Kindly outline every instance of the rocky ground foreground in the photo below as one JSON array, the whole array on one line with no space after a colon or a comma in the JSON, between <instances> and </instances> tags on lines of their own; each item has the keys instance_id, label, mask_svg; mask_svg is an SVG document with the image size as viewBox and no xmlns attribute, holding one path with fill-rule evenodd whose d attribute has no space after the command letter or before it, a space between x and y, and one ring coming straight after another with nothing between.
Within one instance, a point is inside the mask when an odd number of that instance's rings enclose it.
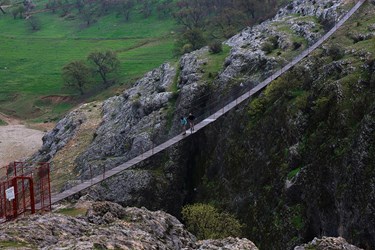
<instances>
[{"instance_id":1,"label":"rocky ground foreground","mask_svg":"<svg viewBox=\"0 0 375 250\"><path fill-rule=\"evenodd\" d=\"M157 211L153 212L143 208L123 207L115 203L105 202L96 202L88 204L86 215L74 217L56 213L49 213L42 215L35 215L21 218L11 222L0 225L0 249L74 249L78 250L89 249L184 249L247 249L254 250L258 249L252 242L246 239L232 238L228 238L220 240L213 240L197 241L196 237L184 229L184 225L179 222L176 218L162 211Z\"/></svg>"},{"instance_id":2,"label":"rocky ground foreground","mask_svg":"<svg viewBox=\"0 0 375 250\"><path fill-rule=\"evenodd\" d=\"M49 213L42 215L36 215L28 216L0 225L0 249L74 249L78 250L91 249L177 249L188 250L192 249L209 250L229 249L234 250L258 250L255 244L245 238L236 238L230 237L223 239L198 241L195 236L186 230L183 224L174 217L162 211L150 211L145 208L126 207L110 202L81 202L76 205L74 209L86 211L85 215L70 216L59 213ZM358 250L358 248L349 244L342 238L323 237L323 239L315 239L309 243L295 248L296 250L313 249L339 249ZM69 210L65 208L59 211Z\"/></svg>"}]
</instances>

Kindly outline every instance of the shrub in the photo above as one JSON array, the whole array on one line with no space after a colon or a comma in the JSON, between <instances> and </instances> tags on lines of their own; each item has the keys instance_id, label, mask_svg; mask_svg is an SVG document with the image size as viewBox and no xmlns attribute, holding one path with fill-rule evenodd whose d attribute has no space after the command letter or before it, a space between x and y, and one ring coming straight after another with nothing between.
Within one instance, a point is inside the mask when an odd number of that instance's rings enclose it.
<instances>
[{"instance_id":1,"label":"shrub","mask_svg":"<svg viewBox=\"0 0 375 250\"><path fill-rule=\"evenodd\" d=\"M272 43L268 42L265 42L262 46L262 47L261 49L267 54L271 53L273 50L274 49Z\"/></svg>"},{"instance_id":2,"label":"shrub","mask_svg":"<svg viewBox=\"0 0 375 250\"><path fill-rule=\"evenodd\" d=\"M295 50L299 49L302 45L301 43L294 41L293 44L293 50Z\"/></svg>"},{"instance_id":3,"label":"shrub","mask_svg":"<svg viewBox=\"0 0 375 250\"><path fill-rule=\"evenodd\" d=\"M335 61L339 60L343 58L345 54L344 50L337 44L334 44L327 48L326 49L326 54L332 58Z\"/></svg>"},{"instance_id":4,"label":"shrub","mask_svg":"<svg viewBox=\"0 0 375 250\"><path fill-rule=\"evenodd\" d=\"M278 48L279 45L278 40L278 36L272 36L268 38L268 41L273 45L274 49Z\"/></svg>"},{"instance_id":5,"label":"shrub","mask_svg":"<svg viewBox=\"0 0 375 250\"><path fill-rule=\"evenodd\" d=\"M41 29L41 23L39 19L36 17L32 16L27 19L27 22L29 26L32 31L37 31Z\"/></svg>"},{"instance_id":6,"label":"shrub","mask_svg":"<svg viewBox=\"0 0 375 250\"><path fill-rule=\"evenodd\" d=\"M216 208L211 205L207 204L197 203L198 204L188 205L182 208L182 217L185 222L187 229L195 235L199 239L213 239L229 237L230 236L237 237L241 236L242 226L241 224L233 215L223 212L220 213Z\"/></svg>"},{"instance_id":7,"label":"shrub","mask_svg":"<svg viewBox=\"0 0 375 250\"><path fill-rule=\"evenodd\" d=\"M274 49L277 49L279 45L278 42L278 37L274 36L270 36L272 37L269 37L265 43L263 43L263 45L261 49L267 54L271 53Z\"/></svg>"},{"instance_id":8,"label":"shrub","mask_svg":"<svg viewBox=\"0 0 375 250\"><path fill-rule=\"evenodd\" d=\"M221 52L223 51L222 44L220 41L213 41L213 42L209 44L209 50L212 54L216 54Z\"/></svg>"},{"instance_id":9,"label":"shrub","mask_svg":"<svg viewBox=\"0 0 375 250\"><path fill-rule=\"evenodd\" d=\"M179 53L183 54L192 52L194 49L192 45L193 44L186 44L181 48L181 52Z\"/></svg>"}]
</instances>

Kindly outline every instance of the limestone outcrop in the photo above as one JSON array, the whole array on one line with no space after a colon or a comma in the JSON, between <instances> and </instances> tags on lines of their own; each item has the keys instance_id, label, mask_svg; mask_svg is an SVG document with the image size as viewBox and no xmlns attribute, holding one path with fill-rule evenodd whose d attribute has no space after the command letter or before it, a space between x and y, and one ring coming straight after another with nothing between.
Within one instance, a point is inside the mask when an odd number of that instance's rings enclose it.
<instances>
[{"instance_id":1,"label":"limestone outcrop","mask_svg":"<svg viewBox=\"0 0 375 250\"><path fill-rule=\"evenodd\" d=\"M343 250L341 249L350 250L360 250L362 249L348 243L344 238L340 237L334 238L336 237L322 237L321 239L317 238L315 238L310 242L301 246L298 246L293 249L296 250L309 250L307 249L325 250L329 249L332 250Z\"/></svg>"},{"instance_id":2,"label":"limestone outcrop","mask_svg":"<svg viewBox=\"0 0 375 250\"><path fill-rule=\"evenodd\" d=\"M61 213L49 213L42 215L27 216L1 225L0 243L6 243L2 249L69 249L83 250L88 249L168 249L172 250L177 249L228 249L257 250L256 246L250 241L246 239L232 238L228 238L220 240L197 241L194 235L185 230L183 225L174 217L162 211L151 212L145 208L123 207L117 204L108 202L86 202L85 205L79 203L78 207L87 209L86 215L80 215L76 217L69 216L62 214L65 209L60 208Z\"/></svg>"}]
</instances>

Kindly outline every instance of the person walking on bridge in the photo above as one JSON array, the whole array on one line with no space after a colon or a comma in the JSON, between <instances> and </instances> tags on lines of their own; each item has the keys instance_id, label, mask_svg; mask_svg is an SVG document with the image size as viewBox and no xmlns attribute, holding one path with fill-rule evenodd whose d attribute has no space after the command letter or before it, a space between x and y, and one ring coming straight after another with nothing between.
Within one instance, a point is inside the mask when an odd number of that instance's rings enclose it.
<instances>
[{"instance_id":1,"label":"person walking on bridge","mask_svg":"<svg viewBox=\"0 0 375 250\"><path fill-rule=\"evenodd\" d=\"M186 135L186 129L187 121L185 117L181 116L180 119L180 123L182 127L182 133L183 131L182 135Z\"/></svg>"},{"instance_id":2,"label":"person walking on bridge","mask_svg":"<svg viewBox=\"0 0 375 250\"><path fill-rule=\"evenodd\" d=\"M192 132L193 134L194 128L195 116L191 113L189 113L188 119L190 127L191 134Z\"/></svg>"}]
</instances>

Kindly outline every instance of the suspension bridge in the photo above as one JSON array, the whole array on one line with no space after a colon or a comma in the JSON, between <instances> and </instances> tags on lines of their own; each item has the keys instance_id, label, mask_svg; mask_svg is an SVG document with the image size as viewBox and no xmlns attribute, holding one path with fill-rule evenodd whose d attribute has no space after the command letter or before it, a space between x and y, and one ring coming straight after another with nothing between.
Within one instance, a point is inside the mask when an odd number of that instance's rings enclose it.
<instances>
[{"instance_id":1,"label":"suspension bridge","mask_svg":"<svg viewBox=\"0 0 375 250\"><path fill-rule=\"evenodd\" d=\"M366 0L359 0L333 27L316 42L306 49L287 64L260 83L252 89L245 89L245 91L238 92L219 104L215 104L215 111L203 115L195 126L195 132L199 131L215 121L222 116L251 97L258 93L272 82L290 69L317 48L330 37L361 7ZM124 163L114 168L108 170L104 170L103 173L97 176L86 180L82 180L80 184L74 186L60 193L53 194L49 197L50 201L46 203L50 206L78 193L107 179L124 171L162 151L191 136L190 131L187 131L187 135L182 135L180 134L173 136L162 143L146 151Z\"/></svg>"},{"instance_id":2,"label":"suspension bridge","mask_svg":"<svg viewBox=\"0 0 375 250\"><path fill-rule=\"evenodd\" d=\"M259 92L267 86L274 80L283 74L299 62L317 48L330 37L359 9L366 0L359 0L352 9L348 12L337 22L333 28L332 28L322 37L315 43L306 49L286 65L256 86L222 107L217 107L217 111L205 118L195 125L195 131L199 131L215 121L222 116L243 102ZM52 195L51 204L59 202L92 186L97 184L102 181L120 173L141 162L166 149L190 136L191 132L187 131L188 135L184 136L180 134L171 138L163 143L120 165L105 172L105 175L102 174L91 179L86 180L79 184L63 192Z\"/></svg>"}]
</instances>

